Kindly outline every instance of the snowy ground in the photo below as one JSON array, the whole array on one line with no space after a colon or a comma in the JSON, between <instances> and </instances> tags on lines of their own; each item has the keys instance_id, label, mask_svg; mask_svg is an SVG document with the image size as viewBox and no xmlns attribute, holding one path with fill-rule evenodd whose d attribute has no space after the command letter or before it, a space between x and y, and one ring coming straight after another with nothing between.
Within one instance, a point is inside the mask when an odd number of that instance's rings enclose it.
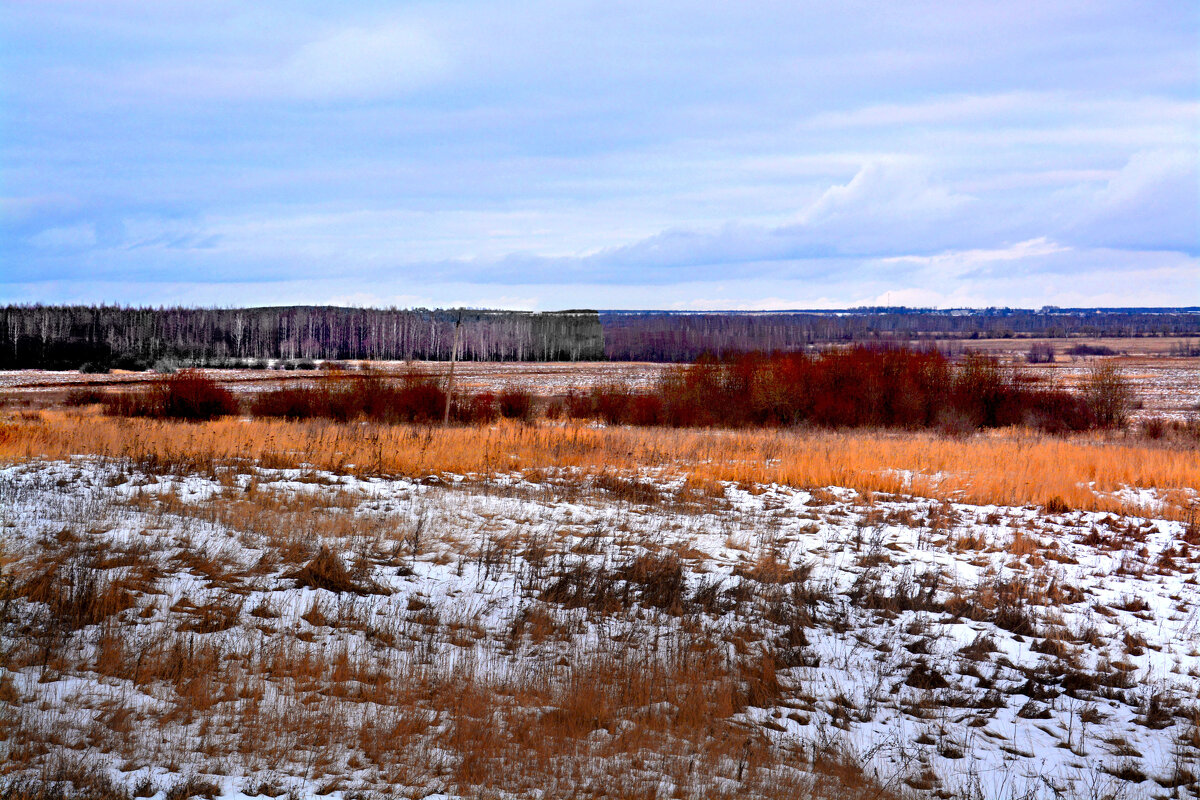
<instances>
[{"instance_id":1,"label":"snowy ground","mask_svg":"<svg viewBox=\"0 0 1200 800\"><path fill-rule=\"evenodd\" d=\"M595 386L616 382L638 389L650 386L671 364L620 362L457 362L455 372L457 386L468 390L497 392L516 386L543 396L562 394L573 390L587 391ZM149 383L162 376L152 372L131 372L118 370L107 374L89 374L76 371L27 370L0 371L0 398L31 399L79 388L104 389L130 388ZM321 379L329 375L324 371L267 369L261 370L213 368L202 368L201 372L214 378L237 392L257 392ZM377 372L396 375L414 369L426 374L443 375L448 371L448 362L418 361L414 362L351 362L345 365L352 375L366 363Z\"/></svg>"},{"instance_id":2,"label":"snowy ground","mask_svg":"<svg viewBox=\"0 0 1200 800\"><path fill-rule=\"evenodd\" d=\"M614 382L636 389L649 388L672 364L611 362L461 362L456 365L456 382L468 391L501 391L514 385L545 397L573 391L590 391L593 387ZM1136 421L1156 417L1180 421L1193 418L1200 403L1200 364L1196 359L1159 357L1148 358L1122 358L1117 361L1133 386L1137 407L1132 415ZM0 372L0 399L32 402L82 388L117 391L143 385L158 377L154 373L116 371L109 374L83 374L76 371L17 370ZM205 373L240 393L252 393L320 379L325 372L239 369L203 369ZM1086 359L1062 360L1052 364L1017 364L1023 372L1062 386L1078 387L1095 361ZM448 368L447 362L370 362L373 369L395 375L414 368L429 374L444 375ZM348 366L356 368L367 362L351 362Z\"/></svg>"},{"instance_id":3,"label":"snowy ground","mask_svg":"<svg viewBox=\"0 0 1200 800\"><path fill-rule=\"evenodd\" d=\"M543 480L367 480L315 472L248 469L206 476L148 475L117 463L82 459L0 469L0 539L6 587L0 701L10 718L0 749L9 777L45 775L56 757L99 764L114 781L157 798L189 777L231 797L280 794L356 797L387 788L407 797L477 795L465 785L495 787L506 796L560 796L548 783L602 786L606 775L626 773L670 797L739 796L741 782L810 769L831 746L853 754L889 789L933 797L1200 797L1200 536L1181 522L859 495L851 490L726 486L722 493L617 477L582 486L565 474ZM696 745L680 695L646 690L646 702L612 706L578 735L575 753L507 774L468 769L472 750L489 725L509 729L522 709L549 718L588 688L580 664L645 665L693 664L710 643L741 682L727 713L729 730L748 731L778 758L714 757L709 773L653 764L627 740L636 728ZM405 706L371 693L371 683L428 681L429 673L470 675L470 685L496 687L508 710L462 742L465 712L422 690ZM210 674L182 678L164 665L181 645L214 651ZM340 560L345 586L304 576L323 544ZM389 714L387 727L406 755L394 764L379 743L377 717ZM344 665L345 676L318 665L303 675L295 663L306 654ZM284 720L278 730L251 728L267 718ZM339 733L320 740L314 719Z\"/></svg>"}]
</instances>

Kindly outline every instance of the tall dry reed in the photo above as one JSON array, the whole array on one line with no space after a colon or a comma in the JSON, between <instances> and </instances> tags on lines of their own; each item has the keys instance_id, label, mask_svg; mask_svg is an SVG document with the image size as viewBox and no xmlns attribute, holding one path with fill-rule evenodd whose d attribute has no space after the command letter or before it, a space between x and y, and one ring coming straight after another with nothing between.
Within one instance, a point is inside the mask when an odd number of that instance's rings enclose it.
<instances>
[{"instance_id":1,"label":"tall dry reed","mask_svg":"<svg viewBox=\"0 0 1200 800\"><path fill-rule=\"evenodd\" d=\"M153 468L188 471L237 462L272 467L309 467L360 474L417 476L452 473L481 477L518 473L533 477L544 471L569 469L581 475L621 472L662 478L687 477L696 482L777 483L800 487L837 485L865 492L903 493L1009 505L1042 504L1055 497L1076 509L1183 516L1200 483L1200 458L1195 450L1117 436L1090 435L1061 438L1012 429L962 439L933 433L862 430L843 432L797 429L717 431L711 430L502 423L483 427L438 427L316 421L296 422L229 418L194 424L144 419L115 419L89 413L50 411L0 421L0 459L7 462L86 455L131 459ZM1167 506L1156 510L1115 494L1129 488L1155 490Z\"/></svg>"}]
</instances>

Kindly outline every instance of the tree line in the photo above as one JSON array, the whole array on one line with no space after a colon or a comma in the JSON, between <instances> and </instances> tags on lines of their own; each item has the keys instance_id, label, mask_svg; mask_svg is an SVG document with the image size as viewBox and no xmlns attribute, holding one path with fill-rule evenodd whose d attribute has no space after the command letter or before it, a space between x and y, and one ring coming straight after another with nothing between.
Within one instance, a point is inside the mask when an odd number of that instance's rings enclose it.
<instances>
[{"instance_id":1,"label":"tree line","mask_svg":"<svg viewBox=\"0 0 1200 800\"><path fill-rule=\"evenodd\" d=\"M827 344L848 343L890 343L1027 336L1058 338L1083 337L1200 336L1200 309L992 309L948 311L886 308L830 312L702 313L609 311L599 314L605 337L605 354L610 360L637 361L688 362L706 354L719 356L750 352L793 352Z\"/></svg>"},{"instance_id":2,"label":"tree line","mask_svg":"<svg viewBox=\"0 0 1200 800\"><path fill-rule=\"evenodd\" d=\"M183 365L231 365L268 360L449 360L458 330L458 357L465 360L540 361L616 360L690 362L706 354L720 356L749 352L802 352L833 344L892 344L1016 336L1067 337L1200 336L1200 309L995 309L947 311L887 308L827 312L707 313L590 311L534 312L472 310L378 309L306 306L232 309L11 305L0 308L0 368L78 369L82 367L144 369L164 360Z\"/></svg>"},{"instance_id":3,"label":"tree line","mask_svg":"<svg viewBox=\"0 0 1200 800\"><path fill-rule=\"evenodd\" d=\"M603 334L596 311L530 312L473 310L379 309L304 306L238 309L12 305L0 309L0 368L75 369L85 365L143 370L164 359L192 365L226 365L250 360L285 359L447 360L458 341L457 357L466 360L538 361L603 359Z\"/></svg>"}]
</instances>

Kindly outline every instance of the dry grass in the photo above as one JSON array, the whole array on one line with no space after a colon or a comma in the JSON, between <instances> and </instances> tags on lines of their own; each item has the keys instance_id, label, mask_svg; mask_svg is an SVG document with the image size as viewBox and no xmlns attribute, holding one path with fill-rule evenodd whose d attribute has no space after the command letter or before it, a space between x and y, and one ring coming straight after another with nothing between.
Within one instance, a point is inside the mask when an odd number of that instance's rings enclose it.
<instances>
[{"instance_id":1,"label":"dry grass","mask_svg":"<svg viewBox=\"0 0 1200 800\"><path fill-rule=\"evenodd\" d=\"M903 693L902 713L935 726L947 714L980 720L1009 703L1032 725L1050 711L1042 699L1061 690L1098 703L1139 686L1127 658L1089 670L1085 650L1110 644L1065 622L1062 609L1086 600L1058 571L1038 519L985 536L966 549L1002 551L1012 569L985 573L977 583L941 583L941 572L900 570L882 536L864 545L833 536L860 572L847 591L791 556L765 516L746 519L746 558L729 561L730 581L722 585L703 551L666 539L657 513L675 492L704 496L705 480L781 479L776 471L831 460L833 470L868 469L924 451L931 464L979 464L996 453L1037 455L1174 451L1087 439L1059 440L1013 435L965 440L863 433L730 433L508 425L452 429L226 421L196 425L49 414L11 422L0 453L37 443L140 460L162 468L212 470L214 494L179 491L117 463L90 486L125 487L111 496L83 489L18 556L11 616L0 615L0 665L39 682L0 684L0 699L18 709L0 728L0 800L80 796L116 800L124 794L86 793L88 775L54 767L49 755L74 748L93 763L164 764L180 776L199 763L205 774L298 776L350 797L421 796L451 788L462 796L657 797L657 782L670 782L674 797L890 799L912 795L894 784L940 792L937 775L918 762L884 769L882 786L857 756L815 738L771 735L828 716L836 727L870 721L894 685ZM486 514L462 516L468 490L422 486L405 506L385 505L317 474L276 486L266 476L216 468L235 457L333 467L360 438L380 449L379 471L476 471L508 452L525 471L577 465L583 496L618 510L609 530L524 510L497 527ZM972 512L937 503L899 505L877 494L841 501L836 491L816 490L808 503L814 515L854 508L868 528L925 528L948 546L976 523ZM819 642L834 633L853 643L845 658L886 648L904 662L860 699L827 690L795 669L843 669ZM1110 518L1087 530L1055 529L1064 541L1091 536L1140 569L1151 559L1141 521ZM945 669L945 621L968 620L989 626L957 655L970 672ZM1001 666L993 655L1010 633L1057 667ZM1193 708L1179 700L1147 695L1138 712L1149 729ZM666 472L691 472L688 484L650 491L649 479L631 474L641 459ZM489 514L497 497L541 496L545 487L474 487ZM490 604L460 599L464 589L513 609L490 627L479 618ZM1136 658L1156 641L1125 632L1124 653ZM121 690L65 693L74 677ZM1141 615L1149 606L1132 595L1115 609ZM104 530L131 513L138 521L119 533ZM76 467L52 464L65 487ZM281 794L246 781L247 794ZM880 624L910 611L906 626ZM146 791L178 789L163 778ZM51 793L55 781L72 783L71 791ZM97 497L114 506L97 515Z\"/></svg>"},{"instance_id":2,"label":"dry grass","mask_svg":"<svg viewBox=\"0 0 1200 800\"><path fill-rule=\"evenodd\" d=\"M681 562L673 554L641 556L616 566L604 578L625 588L619 604L587 610L604 616L614 636L599 642L576 635L582 623L567 601L537 601L532 587L510 629L490 632L506 648L498 652L481 640L489 633L462 623L448 603L411 599L386 614L359 596L361 584L335 553L355 548L332 527L319 526L317 554L296 574L285 563L245 584L230 566L215 566L183 540L159 539L157 550L98 548L68 528L39 543L21 570L32 575L16 587L36 622L27 636L5 639L2 662L14 671L40 671L40 686L78 675L124 687L119 694L41 705L12 693L20 713L0 722L0 743L8 743L0 770L0 799L25 800L76 797L117 800L130 796L89 769L110 759L125 765L201 763L311 777L324 791L347 790L354 775L371 777L352 797L422 797L447 785L467 797L531 796L656 797L655 784L669 780L677 797L900 798L837 746L775 744L737 718L740 711L780 704L782 691L772 650L760 643L741 656L724 645L717 627L692 618L676 636L663 634L658 619L642 620L638 604L674 612L684 603ZM165 593L153 578L153 563L174 564L209 577L204 606ZM244 505L272 514L282 507L277 495L257 490L238 503L197 502L192 518L262 520ZM163 789L169 798L213 796L215 784L176 776L147 784L145 796ZM273 610L268 605L291 581L324 591L307 607ZM100 603L97 587L116 585L110 573L127 575L121 602ZM46 754L79 741L79 765L63 768ZM84 571L96 575L84 600L62 577ZM240 615L250 589L260 590L263 604ZM339 505L309 504L309 514L337 516ZM240 784L248 794L282 795L245 781ZM161 505L174 514L185 506L168 494ZM18 625L16 613L0 620L6 636ZM476 636L454 636L461 627Z\"/></svg>"},{"instance_id":3,"label":"dry grass","mask_svg":"<svg viewBox=\"0 0 1200 800\"><path fill-rule=\"evenodd\" d=\"M46 411L19 415L0 423L0 460L12 462L86 454L128 459L152 469L210 473L223 464L237 462L273 468L306 466L347 473L419 476L452 473L481 477L522 472L533 478L548 471L567 469L586 475L649 473L659 478L687 477L693 487L725 480L746 485L776 483L802 487L843 486L865 493L905 493L929 497L951 497L978 504L1041 505L1053 499L1068 508L1141 514L1150 510L1111 494L1130 487L1155 489L1167 504L1156 516L1184 518L1194 488L1200 486L1200 460L1194 447L1169 445L1116 436L1050 437L1013 429L963 439L930 433L872 431L832 432L803 430L723 431L515 424L446 428L229 419L197 424L117 419L81 412Z\"/></svg>"}]
</instances>

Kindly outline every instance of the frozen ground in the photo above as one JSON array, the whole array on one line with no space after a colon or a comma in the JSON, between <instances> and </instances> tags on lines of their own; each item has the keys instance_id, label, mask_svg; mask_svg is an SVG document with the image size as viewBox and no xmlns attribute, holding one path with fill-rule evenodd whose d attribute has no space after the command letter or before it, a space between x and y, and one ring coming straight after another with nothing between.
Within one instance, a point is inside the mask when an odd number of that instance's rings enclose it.
<instances>
[{"instance_id":1,"label":"frozen ground","mask_svg":"<svg viewBox=\"0 0 1200 800\"><path fill-rule=\"evenodd\" d=\"M648 387L673 365L668 364L611 362L461 362L456 365L456 382L466 390L499 392L514 385L545 397L575 390L587 391L598 385L616 382L638 389ZM1194 417L1200 404L1200 360L1159 356L1151 358L1122 358L1118 360L1131 382L1138 406L1133 415L1137 420L1153 417L1182 420ZM120 371L103 375L64 371L18 370L0 372L0 397L31 402L76 388L115 389L142 386L158 377L154 373ZM239 392L253 393L320 378L326 373L300 370L203 369L205 373ZM1075 387L1084 379L1094 360L1062 358L1055 364L1019 364L1022 371L1064 386ZM413 367L429 374L443 374L448 368L447 362L372 362L372 368L395 375Z\"/></svg>"},{"instance_id":2,"label":"frozen ground","mask_svg":"<svg viewBox=\"0 0 1200 800\"><path fill-rule=\"evenodd\" d=\"M662 665L692 636L716 644L746 683L727 717L787 756L760 769L806 770L805 756L838 747L864 761L884 786L932 797L1196 797L1200 762L1200 536L1182 522L860 495L836 487L807 491L777 486L709 488L614 477L581 487L570 475L485 482L455 476L421 482L254 469L203 476L153 475L124 464L81 459L0 469L0 529L7 585L0 697L11 720L0 748L10 776L43 774L54 758L90 759L121 784L158 796L186 778L205 781L232 797L274 794L354 796L387 788L404 796L477 796L463 787L472 743L454 740L463 723L423 695L411 701L431 715L403 735L417 765L393 771L360 732L389 704L366 691L366 664L408 676L464 670L548 715L578 687L578 661L598 655L619 662L615 641ZM553 773L583 783L607 770L628 770L668 796L736 795L751 758L685 785L680 771L646 764L614 743L638 725L685 716L681 703L648 695L647 703L620 706L579 734L575 759L615 762ZM214 674L243 669L244 691L218 684L199 702L193 684L148 663L186 636L187 647L215 647ZM317 685L261 655L286 641L289 653L345 660L352 675ZM304 577L323 543L345 567L345 586ZM298 714L297 731L252 734L234 723L251 716ZM111 609L86 607L71 599L86 581L125 593ZM482 779L508 796L549 796L519 781L514 773ZM309 736L314 718L348 733L317 741ZM521 686L567 686L521 700ZM48 576L70 590L42 585Z\"/></svg>"},{"instance_id":3,"label":"frozen ground","mask_svg":"<svg viewBox=\"0 0 1200 800\"><path fill-rule=\"evenodd\" d=\"M637 388L646 387L672 365L622 362L458 362L455 367L456 385L474 391L501 391L514 385L543 396L565 393L572 390L587 390L604 383L617 382ZM76 371L12 370L0 372L0 397L35 399L43 395L79 388L133 387L146 384L160 377L157 373L117 371L107 374L87 374ZM266 370L206 368L199 370L239 392L256 392L278 388L284 385L316 380L328 376L324 371L270 369ZM369 362L372 369L387 374L400 374L410 369L436 375L446 374L448 362ZM350 362L347 366L355 368L366 362Z\"/></svg>"}]
</instances>

